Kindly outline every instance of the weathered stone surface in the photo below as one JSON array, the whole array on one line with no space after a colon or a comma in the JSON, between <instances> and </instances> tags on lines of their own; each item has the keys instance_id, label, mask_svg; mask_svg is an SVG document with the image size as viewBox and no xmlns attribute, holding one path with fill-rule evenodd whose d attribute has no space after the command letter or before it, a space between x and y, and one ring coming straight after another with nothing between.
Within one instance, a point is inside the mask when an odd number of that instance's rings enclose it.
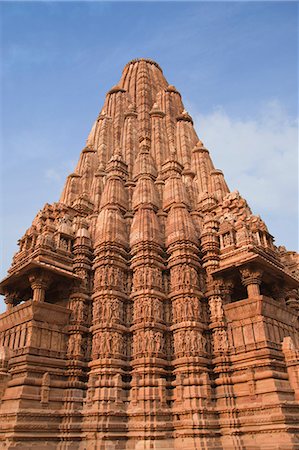
<instances>
[{"instance_id":1,"label":"weathered stone surface","mask_svg":"<svg viewBox=\"0 0 299 450\"><path fill-rule=\"evenodd\" d=\"M238 192L229 192L222 172L214 167L208 151L196 135L190 115L185 111L179 92L166 81L158 64L141 58L127 63L119 83L108 92L104 105L91 131L74 173L68 176L60 202L44 206L19 242L20 248L0 288L6 297L7 311L0 316L0 449L110 450L165 449L195 450L202 449L299 449L299 423L298 258L295 253L274 245L273 238L261 218L253 215L248 205Z\"/></svg>"}]
</instances>

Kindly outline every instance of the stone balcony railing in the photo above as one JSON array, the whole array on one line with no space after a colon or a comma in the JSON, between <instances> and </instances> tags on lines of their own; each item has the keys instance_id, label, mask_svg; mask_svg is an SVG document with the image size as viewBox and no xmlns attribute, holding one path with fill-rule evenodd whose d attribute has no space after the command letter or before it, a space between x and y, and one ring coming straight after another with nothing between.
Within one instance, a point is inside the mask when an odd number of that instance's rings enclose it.
<instances>
[{"instance_id":1,"label":"stone balcony railing","mask_svg":"<svg viewBox=\"0 0 299 450\"><path fill-rule=\"evenodd\" d=\"M0 347L3 346L12 350L12 356L22 355L26 353L43 356L48 356L58 358L64 358L66 354L67 338L67 333L66 328L69 322L70 310L63 307L46 303L33 302L31 299L2 314L0 324Z\"/></svg>"},{"instance_id":2,"label":"stone balcony railing","mask_svg":"<svg viewBox=\"0 0 299 450\"><path fill-rule=\"evenodd\" d=\"M260 295L254 298L241 300L224 306L225 314L228 325L228 331L229 345L232 353L240 353L258 349L264 347L269 347L276 350L281 350L284 338L290 336L293 340L296 346L299 346L296 328L297 326L297 314L293 311L285 306L269 297Z\"/></svg>"}]
</instances>

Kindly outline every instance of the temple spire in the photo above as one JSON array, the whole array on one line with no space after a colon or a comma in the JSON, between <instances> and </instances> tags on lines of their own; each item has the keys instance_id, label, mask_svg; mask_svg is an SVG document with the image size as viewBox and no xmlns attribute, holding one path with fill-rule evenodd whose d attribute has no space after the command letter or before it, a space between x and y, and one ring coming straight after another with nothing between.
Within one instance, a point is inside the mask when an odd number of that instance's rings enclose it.
<instances>
[{"instance_id":1,"label":"temple spire","mask_svg":"<svg viewBox=\"0 0 299 450\"><path fill-rule=\"evenodd\" d=\"M238 191L230 192L222 172L214 167L209 151L197 136L191 114L186 111L179 91L166 80L159 65L150 59L131 60L125 67L119 81L108 92L74 170L68 177L59 202L45 205L19 241L19 247L7 276L0 284L0 293L4 294L7 310L0 318L0 447L24 449L143 449L148 448L192 450L205 449L243 449L296 448L299 418L298 347L298 322L299 300L295 253L274 245L274 239L263 220L252 213L246 201Z\"/></svg>"}]
</instances>

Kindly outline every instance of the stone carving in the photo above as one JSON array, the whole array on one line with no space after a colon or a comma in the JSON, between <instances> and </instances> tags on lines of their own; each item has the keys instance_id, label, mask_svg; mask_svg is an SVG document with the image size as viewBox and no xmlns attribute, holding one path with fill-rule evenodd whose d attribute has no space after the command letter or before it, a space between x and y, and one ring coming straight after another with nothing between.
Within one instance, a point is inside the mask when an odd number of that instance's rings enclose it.
<instances>
[{"instance_id":1,"label":"stone carving","mask_svg":"<svg viewBox=\"0 0 299 450\"><path fill-rule=\"evenodd\" d=\"M95 275L95 286L99 289L113 289L118 290L123 292L126 291L127 285L126 287L126 282L124 274L122 270L116 267L113 267L109 265L108 266L104 266L97 268Z\"/></svg>"},{"instance_id":2,"label":"stone carving","mask_svg":"<svg viewBox=\"0 0 299 450\"><path fill-rule=\"evenodd\" d=\"M227 334L226 330L222 329L216 329L213 333L213 350L215 353L220 352L224 353L228 351L229 346Z\"/></svg>"},{"instance_id":3,"label":"stone carving","mask_svg":"<svg viewBox=\"0 0 299 450\"><path fill-rule=\"evenodd\" d=\"M151 289L155 288L160 289L162 288L162 274L160 269L152 267L140 267L134 271L133 276L133 290L146 289Z\"/></svg>"},{"instance_id":4,"label":"stone carving","mask_svg":"<svg viewBox=\"0 0 299 450\"><path fill-rule=\"evenodd\" d=\"M196 270L192 267L186 264L181 265L173 267L170 272L171 278L170 282L171 284L171 290L182 289L187 289L193 287L198 287L198 275Z\"/></svg>"},{"instance_id":5,"label":"stone carving","mask_svg":"<svg viewBox=\"0 0 299 450\"><path fill-rule=\"evenodd\" d=\"M164 341L163 334L160 332L152 330L147 330L145 331L141 331L136 334L133 339L133 356L142 355L153 355L157 356L164 351Z\"/></svg>"},{"instance_id":6,"label":"stone carving","mask_svg":"<svg viewBox=\"0 0 299 450\"><path fill-rule=\"evenodd\" d=\"M173 322L176 323L186 321L198 321L200 314L200 304L198 298L194 297L185 297L182 299L178 299L173 302Z\"/></svg>"},{"instance_id":7,"label":"stone carving","mask_svg":"<svg viewBox=\"0 0 299 450\"><path fill-rule=\"evenodd\" d=\"M84 302L80 298L79 300L73 299L70 303L70 308L72 311L72 317L74 321L79 322L86 322L87 320L87 308Z\"/></svg>"},{"instance_id":8,"label":"stone carving","mask_svg":"<svg viewBox=\"0 0 299 450\"><path fill-rule=\"evenodd\" d=\"M125 348L123 338L121 334L117 332L112 332L104 331L96 334L93 338L92 354L93 358L97 358L113 356L125 355Z\"/></svg>"},{"instance_id":9,"label":"stone carving","mask_svg":"<svg viewBox=\"0 0 299 450\"><path fill-rule=\"evenodd\" d=\"M210 312L212 320L222 320L223 316L223 310L221 297L217 296L212 296L209 300L209 304Z\"/></svg>"},{"instance_id":10,"label":"stone carving","mask_svg":"<svg viewBox=\"0 0 299 450\"><path fill-rule=\"evenodd\" d=\"M61 448L160 448L201 449L290 448L297 443L296 426L299 422L298 341L298 255L283 248L276 248L264 222L252 212L238 192L229 192L222 173L215 169L208 150L196 135L190 115L185 111L179 92L166 81L158 64L150 60L138 59L127 64L118 85L107 93L105 105L93 126L74 173L69 176L59 202L45 205L21 238L8 275L0 284L0 292L6 295L7 311L0 316L0 447L24 449Z\"/></svg>"},{"instance_id":11,"label":"stone carving","mask_svg":"<svg viewBox=\"0 0 299 450\"><path fill-rule=\"evenodd\" d=\"M175 354L178 355L185 356L199 354L207 351L207 341L203 334L197 330L187 329L189 330L182 330L175 332L174 337L174 346Z\"/></svg>"},{"instance_id":12,"label":"stone carving","mask_svg":"<svg viewBox=\"0 0 299 450\"><path fill-rule=\"evenodd\" d=\"M0 348L0 372L5 371L5 373L8 369L8 366L9 360L11 356L11 351L8 347L1 345Z\"/></svg>"},{"instance_id":13,"label":"stone carving","mask_svg":"<svg viewBox=\"0 0 299 450\"><path fill-rule=\"evenodd\" d=\"M73 358L80 357L83 355L84 349L84 345L81 334L77 333L75 334L71 334L69 338L67 354L69 358Z\"/></svg>"},{"instance_id":14,"label":"stone carving","mask_svg":"<svg viewBox=\"0 0 299 450\"><path fill-rule=\"evenodd\" d=\"M154 320L163 321L163 305L161 301L157 299L147 298L137 298L134 304L134 321L142 320L147 321Z\"/></svg>"},{"instance_id":15,"label":"stone carving","mask_svg":"<svg viewBox=\"0 0 299 450\"><path fill-rule=\"evenodd\" d=\"M231 234L232 233L225 233L223 236L223 246L226 247L227 247L233 244L233 238Z\"/></svg>"},{"instance_id":16,"label":"stone carving","mask_svg":"<svg viewBox=\"0 0 299 450\"><path fill-rule=\"evenodd\" d=\"M262 281L263 272L261 269L249 266L248 267L244 267L240 268L240 272L242 281L242 283L247 289L248 296L249 298L254 297L260 295L260 290L259 286L261 285Z\"/></svg>"},{"instance_id":17,"label":"stone carving","mask_svg":"<svg viewBox=\"0 0 299 450\"><path fill-rule=\"evenodd\" d=\"M249 239L250 235L248 230L245 224L241 223L241 228L237 230L236 235L236 242L237 246L241 246L242 244L246 244Z\"/></svg>"},{"instance_id":18,"label":"stone carving","mask_svg":"<svg viewBox=\"0 0 299 450\"><path fill-rule=\"evenodd\" d=\"M92 374L89 377L87 394L86 399L87 404L91 404L93 400L93 397L95 392L96 376Z\"/></svg>"},{"instance_id":19,"label":"stone carving","mask_svg":"<svg viewBox=\"0 0 299 450\"><path fill-rule=\"evenodd\" d=\"M118 322L123 321L124 317L123 306L121 301L115 298L101 298L103 299L98 299L94 301L93 312L93 318L94 322L98 323L107 322Z\"/></svg>"},{"instance_id":20,"label":"stone carving","mask_svg":"<svg viewBox=\"0 0 299 450\"><path fill-rule=\"evenodd\" d=\"M256 269L248 267L245 267L240 269L241 277L242 277L242 281L246 286L249 284L253 283L260 284L263 272L259 269Z\"/></svg>"},{"instance_id":21,"label":"stone carving","mask_svg":"<svg viewBox=\"0 0 299 450\"><path fill-rule=\"evenodd\" d=\"M41 389L41 398L40 402L45 405L49 403L50 385L50 376L48 372L44 373L44 374L42 378Z\"/></svg>"}]
</instances>

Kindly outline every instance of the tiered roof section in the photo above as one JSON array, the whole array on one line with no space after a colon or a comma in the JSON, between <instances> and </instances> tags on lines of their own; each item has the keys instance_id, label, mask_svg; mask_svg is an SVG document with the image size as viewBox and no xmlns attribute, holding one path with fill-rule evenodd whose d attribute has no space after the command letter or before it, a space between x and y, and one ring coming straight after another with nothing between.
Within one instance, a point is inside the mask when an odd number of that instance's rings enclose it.
<instances>
[{"instance_id":1,"label":"tiered roof section","mask_svg":"<svg viewBox=\"0 0 299 450\"><path fill-rule=\"evenodd\" d=\"M230 192L222 172L214 167L209 152L196 134L191 117L185 109L180 94L174 86L168 84L159 65L150 59L136 59L126 65L119 83L107 93L105 103L93 126L74 172L68 177L59 202L51 205L47 204L36 216L31 226L19 241L20 250L14 257L8 276L1 284L2 293L15 292L16 300L31 298L31 285L24 275L34 269L42 268L61 277L76 278L73 269L74 256L73 251L74 242L82 233L91 238L91 246L94 246L97 229L97 216L102 207L109 203L119 209L125 218L128 228L137 204L147 196L149 202L153 202L161 224L175 201L185 205L195 230L196 238L200 243L205 267L211 264L210 258L211 250L205 250L211 239L217 240L218 248L213 260L213 274L233 274L236 268L248 263L262 265L266 279L275 275L276 282L292 288L297 286L296 270L293 255L274 245L273 237L260 217L253 215L245 199L236 191ZM183 229L184 223L176 223L178 230ZM125 179L125 189L121 188L121 178ZM146 175L137 183L139 173ZM105 186L109 177L109 190Z\"/></svg>"}]
</instances>

